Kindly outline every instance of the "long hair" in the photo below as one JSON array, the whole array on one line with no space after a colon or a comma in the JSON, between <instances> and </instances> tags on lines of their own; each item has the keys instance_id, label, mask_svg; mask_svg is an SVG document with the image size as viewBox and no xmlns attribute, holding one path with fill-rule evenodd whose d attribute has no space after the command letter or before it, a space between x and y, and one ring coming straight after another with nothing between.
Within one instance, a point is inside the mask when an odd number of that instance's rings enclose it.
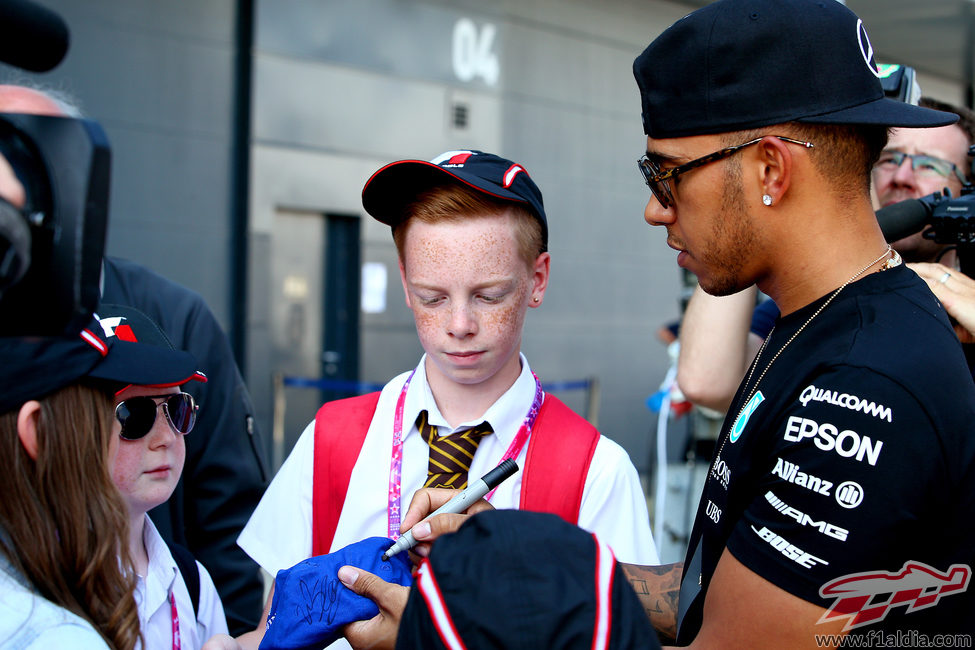
<instances>
[{"instance_id":1,"label":"long hair","mask_svg":"<svg viewBox=\"0 0 975 650\"><path fill-rule=\"evenodd\" d=\"M89 621L114 650L132 650L140 634L137 607L134 598L135 576L127 545L128 528L124 504L111 478L109 453L112 432L110 397L106 392L76 383L39 400L41 407L37 428L38 447L36 461L27 454L17 435L17 410L0 415L0 453L6 462L0 477L0 523L6 535L0 537L0 550L41 596Z\"/></svg>"}]
</instances>

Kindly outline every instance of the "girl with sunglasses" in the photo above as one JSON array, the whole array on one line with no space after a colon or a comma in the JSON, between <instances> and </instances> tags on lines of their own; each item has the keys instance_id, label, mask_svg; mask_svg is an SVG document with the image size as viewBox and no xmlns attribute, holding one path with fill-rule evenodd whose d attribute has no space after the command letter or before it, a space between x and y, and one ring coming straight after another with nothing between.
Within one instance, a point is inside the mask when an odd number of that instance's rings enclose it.
<instances>
[{"instance_id":1,"label":"girl with sunglasses","mask_svg":"<svg viewBox=\"0 0 975 650\"><path fill-rule=\"evenodd\" d=\"M133 650L146 630L140 623L139 581L129 546L127 506L111 478L121 440L113 425L114 394L133 385L177 386L199 376L192 355L167 347L138 342L125 314L116 313L63 336L13 336L0 338L0 454L5 463L0 476L0 638L4 647ZM193 411L183 398L170 397L165 407L183 432L192 426ZM136 401L126 419L128 436L135 437L149 419Z\"/></svg>"},{"instance_id":2,"label":"girl with sunglasses","mask_svg":"<svg viewBox=\"0 0 975 650\"><path fill-rule=\"evenodd\" d=\"M145 650L198 649L214 634L226 634L228 629L221 601L209 573L198 562L191 568L199 575L198 602L194 604L187 578L146 512L170 499L181 474L186 454L184 438L194 427L198 408L191 394L180 391L180 386L192 380L206 381L202 373L196 372L173 382L125 385L115 392L113 432L118 438L118 448L111 474L122 496L128 520L127 548L137 576L135 590ZM102 322L111 324L105 331L108 336L171 348L168 339L148 317L133 308L102 304L98 310Z\"/></svg>"}]
</instances>

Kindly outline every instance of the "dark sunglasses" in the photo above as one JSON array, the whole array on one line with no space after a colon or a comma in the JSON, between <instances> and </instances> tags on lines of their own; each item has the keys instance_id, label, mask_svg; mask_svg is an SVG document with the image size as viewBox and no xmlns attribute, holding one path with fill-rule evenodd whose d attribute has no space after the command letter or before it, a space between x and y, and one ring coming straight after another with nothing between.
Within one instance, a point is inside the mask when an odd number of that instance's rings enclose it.
<instances>
[{"instance_id":1,"label":"dark sunglasses","mask_svg":"<svg viewBox=\"0 0 975 650\"><path fill-rule=\"evenodd\" d=\"M662 171L657 161L645 155L637 161L638 167L652 193L660 203L665 210L675 205L670 179L674 179L675 184L679 175L691 170L726 158L744 148L757 143L769 136L763 136L742 144L722 149L679 166ZM810 148L814 146L811 142L801 141L782 136L771 136L787 142Z\"/></svg>"},{"instance_id":2,"label":"dark sunglasses","mask_svg":"<svg viewBox=\"0 0 975 650\"><path fill-rule=\"evenodd\" d=\"M184 392L151 396L141 396L129 398L118 403L115 409L115 416L121 425L120 436L126 440L137 440L143 438L152 428L155 422L159 406L161 405L167 421L173 432L185 435L191 431L195 423L198 408L192 395ZM159 403L155 400L165 400Z\"/></svg>"}]
</instances>

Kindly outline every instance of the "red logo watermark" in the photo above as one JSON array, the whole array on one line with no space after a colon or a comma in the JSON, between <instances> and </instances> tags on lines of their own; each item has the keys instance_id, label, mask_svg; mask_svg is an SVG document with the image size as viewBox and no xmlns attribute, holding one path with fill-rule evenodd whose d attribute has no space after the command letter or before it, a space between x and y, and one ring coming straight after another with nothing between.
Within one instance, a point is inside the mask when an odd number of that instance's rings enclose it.
<instances>
[{"instance_id":1,"label":"red logo watermark","mask_svg":"<svg viewBox=\"0 0 975 650\"><path fill-rule=\"evenodd\" d=\"M921 562L908 561L899 572L874 571L846 575L822 585L819 592L824 599L836 598L831 607L823 614L818 623L823 623L846 617L848 621L842 631L851 630L883 620L894 607L906 606L907 613L935 606L942 597L964 592L968 587L971 576L971 569L968 565L954 564L945 572L941 572Z\"/></svg>"}]
</instances>

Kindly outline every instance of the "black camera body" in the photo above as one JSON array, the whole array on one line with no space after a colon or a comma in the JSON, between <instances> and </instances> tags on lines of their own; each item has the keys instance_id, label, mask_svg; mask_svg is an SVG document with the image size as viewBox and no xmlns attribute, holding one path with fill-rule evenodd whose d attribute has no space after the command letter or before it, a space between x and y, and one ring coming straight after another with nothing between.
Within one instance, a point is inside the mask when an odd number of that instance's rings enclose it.
<instances>
[{"instance_id":1,"label":"black camera body","mask_svg":"<svg viewBox=\"0 0 975 650\"><path fill-rule=\"evenodd\" d=\"M975 277L975 187L969 183L964 185L958 197L951 197L950 192L940 193L919 199L929 211L924 222L929 228L922 234L924 238L932 240L939 244L955 246L961 272L970 277Z\"/></svg>"},{"instance_id":2,"label":"black camera body","mask_svg":"<svg viewBox=\"0 0 975 650\"><path fill-rule=\"evenodd\" d=\"M950 244L958 246L959 255L966 254L970 257L975 247L975 186L970 179L975 178L975 145L970 145L968 151L969 159L973 161L969 175L969 181L963 185L959 197L953 199L947 191L945 195L935 194L931 202L931 214L926 220L932 227L924 236L941 244ZM962 268L962 271L971 276L970 272Z\"/></svg>"},{"instance_id":3,"label":"black camera body","mask_svg":"<svg viewBox=\"0 0 975 650\"><path fill-rule=\"evenodd\" d=\"M0 155L7 159L26 191L26 205L20 210L5 201L0 204L0 336L46 336L78 331L89 322L100 296L99 283L107 230L110 171L110 151L106 135L96 122L65 117L18 114L0 114Z\"/></svg>"},{"instance_id":4,"label":"black camera body","mask_svg":"<svg viewBox=\"0 0 975 650\"><path fill-rule=\"evenodd\" d=\"M925 229L922 236L943 245L955 246L957 252L961 271L972 278L975 271L975 188L970 180L963 185L959 197L952 197L948 190L916 199L911 199L882 208L876 214L886 240L891 243ZM893 64L880 65L882 87L886 97L917 105L922 95L916 79L916 72L912 67ZM968 172L969 179L975 179L975 162L970 162ZM975 160L975 144L967 150L970 161Z\"/></svg>"},{"instance_id":5,"label":"black camera body","mask_svg":"<svg viewBox=\"0 0 975 650\"><path fill-rule=\"evenodd\" d=\"M960 197L954 198L937 194L933 204L931 214L926 221L932 227L924 233L924 238L931 239L940 244L947 244L962 247L975 246L975 194L971 185L966 185Z\"/></svg>"},{"instance_id":6,"label":"black camera body","mask_svg":"<svg viewBox=\"0 0 975 650\"><path fill-rule=\"evenodd\" d=\"M916 199L910 199L893 204L877 211L876 215L886 240L890 243L923 230L923 237L939 244L956 247L961 273L975 278L975 188L970 181L964 185L958 197L952 197L949 189ZM969 155L975 154L975 144L969 148Z\"/></svg>"}]
</instances>

